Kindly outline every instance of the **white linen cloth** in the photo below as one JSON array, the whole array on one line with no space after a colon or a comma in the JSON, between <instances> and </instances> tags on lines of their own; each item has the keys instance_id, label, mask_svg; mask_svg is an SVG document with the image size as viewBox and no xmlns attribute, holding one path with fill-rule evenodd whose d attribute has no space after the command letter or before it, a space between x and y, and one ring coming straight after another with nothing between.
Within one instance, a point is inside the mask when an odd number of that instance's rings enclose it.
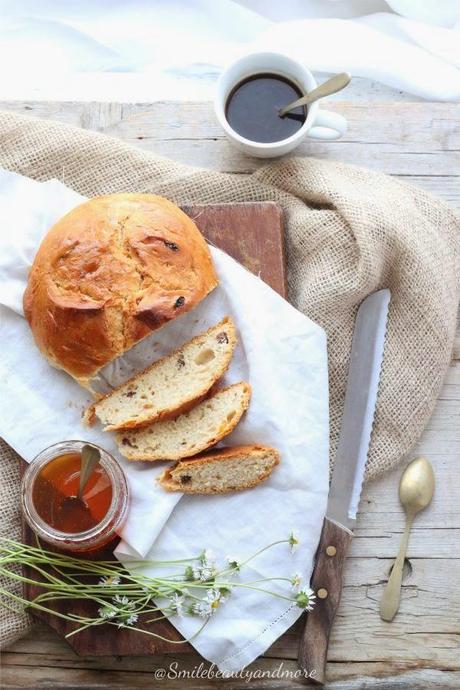
<instances>
[{"instance_id":1,"label":"white linen cloth","mask_svg":"<svg viewBox=\"0 0 460 690\"><path fill-rule=\"evenodd\" d=\"M0 170L0 308L2 355L0 361L0 434L27 462L48 445L63 440L76 438L99 443L120 460L127 475L133 500L117 554L122 560L135 554L148 558L178 559L196 555L208 547L223 559L228 554L244 559L271 542L287 538L294 528L302 543L291 557L286 543L258 557L243 575L246 580L267 576L291 577L297 571L308 584L325 508L328 486L328 394L326 336L320 328L222 251L210 247L221 284L197 308L151 335L117 363L105 368L105 376L112 385L229 314L234 318L241 338L225 382L248 380L254 390L250 410L226 442L230 445L252 442L271 444L280 450L282 460L269 481L251 491L221 496L187 496L165 493L154 480L165 464L128 463L119 455L111 435L98 428L84 428L80 414L89 401L87 392L65 373L52 368L38 350L22 313L22 298L29 268L42 237L56 220L83 199L57 181L39 183L12 173ZM201 654L224 670L237 671L259 655L296 620L302 611L294 604L249 590L236 590L193 643ZM187 616L173 622L185 637L194 633L203 622ZM272 584L271 589L285 593L289 586Z\"/></svg>"},{"instance_id":2,"label":"white linen cloth","mask_svg":"<svg viewBox=\"0 0 460 690\"><path fill-rule=\"evenodd\" d=\"M153 101L165 98L194 100L212 98L215 80L224 65L242 53L264 48L286 52L307 65L311 70L331 73L347 70L354 76L365 77L424 98L439 100L458 100L460 95L460 3L456 0L323 0L285 0L281 3L268 3L261 0L201 0L191 3L186 0L100 0L74 0L64 3L53 0L0 0L0 59L9 68L2 76L2 98L39 98L80 100ZM86 74L83 80L69 80L67 75Z\"/></svg>"}]
</instances>

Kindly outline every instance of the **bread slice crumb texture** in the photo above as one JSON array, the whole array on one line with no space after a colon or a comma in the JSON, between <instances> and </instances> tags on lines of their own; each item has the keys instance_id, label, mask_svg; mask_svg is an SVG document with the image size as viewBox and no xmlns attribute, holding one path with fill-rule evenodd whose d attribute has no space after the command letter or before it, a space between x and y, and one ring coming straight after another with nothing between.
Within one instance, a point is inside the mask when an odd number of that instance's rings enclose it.
<instances>
[{"instance_id":1,"label":"bread slice crumb texture","mask_svg":"<svg viewBox=\"0 0 460 690\"><path fill-rule=\"evenodd\" d=\"M85 414L86 421L92 423L96 416L105 426L105 431L142 427L150 424L158 420L178 415L206 395L216 381L219 380L229 366L237 341L236 331L233 321L227 317L203 334L197 336L172 353L155 362L145 370L92 405Z\"/></svg>"},{"instance_id":2,"label":"bread slice crumb texture","mask_svg":"<svg viewBox=\"0 0 460 690\"><path fill-rule=\"evenodd\" d=\"M240 382L217 392L211 397L203 401L191 410L174 419L155 423L149 427L135 431L126 431L117 433L116 438L120 451L128 460L177 460L195 455L211 447L231 432L237 425L250 402L251 389L248 383Z\"/></svg>"},{"instance_id":3,"label":"bread slice crumb texture","mask_svg":"<svg viewBox=\"0 0 460 690\"><path fill-rule=\"evenodd\" d=\"M178 491L190 494L213 494L233 492L251 488L268 479L274 468L279 462L279 453L274 448L252 445L216 450L190 460L180 462L175 466L164 471L157 481L168 491Z\"/></svg>"}]
</instances>

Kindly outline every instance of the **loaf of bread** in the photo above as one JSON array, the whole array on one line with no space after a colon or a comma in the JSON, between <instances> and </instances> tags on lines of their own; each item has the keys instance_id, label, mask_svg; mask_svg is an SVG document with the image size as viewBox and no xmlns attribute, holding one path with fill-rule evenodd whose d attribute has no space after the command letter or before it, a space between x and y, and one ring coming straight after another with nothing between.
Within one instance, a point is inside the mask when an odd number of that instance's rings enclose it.
<instances>
[{"instance_id":1,"label":"loaf of bread","mask_svg":"<svg viewBox=\"0 0 460 690\"><path fill-rule=\"evenodd\" d=\"M175 205L162 197L148 194L131 194L125 193L95 198L75 208L55 224L44 238L33 263L24 297L24 311L37 345L52 365L65 370L84 385L103 367L160 326L195 307L218 283L207 244L193 221Z\"/></svg>"},{"instance_id":2,"label":"loaf of bread","mask_svg":"<svg viewBox=\"0 0 460 690\"><path fill-rule=\"evenodd\" d=\"M217 449L189 460L179 462L175 466L167 468L158 479L163 488L169 491L178 491L191 494L215 494L232 492L250 488L268 479L273 469L279 462L279 452L272 448L256 445L249 445L237 447Z\"/></svg>"},{"instance_id":3,"label":"loaf of bread","mask_svg":"<svg viewBox=\"0 0 460 690\"><path fill-rule=\"evenodd\" d=\"M251 392L249 384L242 382L219 391L199 404L188 412L168 421L158 422L144 429L117 433L116 438L120 451L128 460L176 460L194 455L208 449L227 435L235 428L249 404Z\"/></svg>"},{"instance_id":4,"label":"loaf of bread","mask_svg":"<svg viewBox=\"0 0 460 690\"><path fill-rule=\"evenodd\" d=\"M116 430L143 427L161 419L174 417L189 409L206 395L216 381L223 375L230 363L237 340L235 327L232 320L227 317L203 334L195 337L177 350L155 362L148 368L90 406L85 415L85 420L91 424L96 417L104 424L106 430Z\"/></svg>"}]
</instances>

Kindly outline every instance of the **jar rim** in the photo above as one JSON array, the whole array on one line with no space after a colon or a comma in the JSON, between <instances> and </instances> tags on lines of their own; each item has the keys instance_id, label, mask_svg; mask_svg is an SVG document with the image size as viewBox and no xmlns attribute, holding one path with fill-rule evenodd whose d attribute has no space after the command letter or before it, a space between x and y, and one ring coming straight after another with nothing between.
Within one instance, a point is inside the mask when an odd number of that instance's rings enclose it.
<instances>
[{"instance_id":1,"label":"jar rim","mask_svg":"<svg viewBox=\"0 0 460 690\"><path fill-rule=\"evenodd\" d=\"M41 537L56 544L67 544L70 540L75 548L87 546L98 540L101 533L106 534L106 529L111 528L110 533L115 533L125 516L128 503L128 486L124 472L117 460L103 448L91 442L76 440L67 440L50 445L35 456L25 471L22 481L21 501L24 516L29 525ZM101 464L108 476L112 487L112 496L110 505L102 520L89 529L77 532L65 532L51 526L40 516L33 502L32 493L35 482L40 472L44 467L64 453L80 452L84 445L89 445L99 450L101 455ZM120 507L120 489L124 493L125 499Z\"/></svg>"}]
</instances>

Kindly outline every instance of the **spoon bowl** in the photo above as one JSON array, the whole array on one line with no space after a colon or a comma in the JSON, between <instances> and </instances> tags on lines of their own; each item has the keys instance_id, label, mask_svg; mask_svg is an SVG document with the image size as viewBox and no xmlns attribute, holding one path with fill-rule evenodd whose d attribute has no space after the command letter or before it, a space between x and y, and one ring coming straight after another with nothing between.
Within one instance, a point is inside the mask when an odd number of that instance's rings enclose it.
<instances>
[{"instance_id":1,"label":"spoon bowl","mask_svg":"<svg viewBox=\"0 0 460 690\"><path fill-rule=\"evenodd\" d=\"M433 470L431 464L424 457L420 457L409 463L400 480L399 493L400 500L408 515L411 514L414 516L419 512L428 506L432 499L434 492L435 482Z\"/></svg>"}]
</instances>

